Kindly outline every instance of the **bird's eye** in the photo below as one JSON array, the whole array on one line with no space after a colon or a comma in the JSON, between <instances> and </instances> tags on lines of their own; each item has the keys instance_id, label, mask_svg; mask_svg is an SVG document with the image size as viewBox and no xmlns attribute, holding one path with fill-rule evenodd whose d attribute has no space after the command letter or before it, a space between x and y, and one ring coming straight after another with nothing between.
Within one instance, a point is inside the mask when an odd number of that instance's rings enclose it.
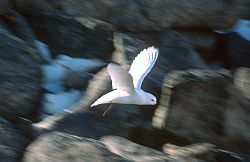
<instances>
[{"instance_id":1,"label":"bird's eye","mask_svg":"<svg viewBox=\"0 0 250 162\"><path fill-rule=\"evenodd\" d=\"M151 101L154 101L152 98Z\"/></svg>"}]
</instances>

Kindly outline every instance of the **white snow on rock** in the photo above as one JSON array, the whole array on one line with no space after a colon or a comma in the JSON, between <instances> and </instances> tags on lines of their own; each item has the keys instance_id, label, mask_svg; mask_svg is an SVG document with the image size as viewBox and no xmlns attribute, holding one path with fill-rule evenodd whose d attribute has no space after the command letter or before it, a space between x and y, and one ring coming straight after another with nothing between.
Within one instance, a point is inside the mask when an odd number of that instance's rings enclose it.
<instances>
[{"instance_id":1,"label":"white snow on rock","mask_svg":"<svg viewBox=\"0 0 250 162\"><path fill-rule=\"evenodd\" d=\"M49 114L53 114L59 112L61 112L66 109L70 109L81 97L82 96L80 91L74 90L69 90L71 91L56 93L58 94L53 94L49 93L45 94L42 102L42 106L43 112Z\"/></svg>"}]
</instances>

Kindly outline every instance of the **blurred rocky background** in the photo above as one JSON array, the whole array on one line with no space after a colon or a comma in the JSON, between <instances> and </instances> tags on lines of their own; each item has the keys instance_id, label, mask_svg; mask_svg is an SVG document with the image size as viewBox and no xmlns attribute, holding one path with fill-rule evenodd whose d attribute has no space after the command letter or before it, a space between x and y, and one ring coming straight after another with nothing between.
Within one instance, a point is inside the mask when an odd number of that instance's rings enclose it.
<instances>
[{"instance_id":1,"label":"blurred rocky background","mask_svg":"<svg viewBox=\"0 0 250 162\"><path fill-rule=\"evenodd\" d=\"M0 162L69 162L84 161L89 162L117 161L158 162L162 161L177 162L246 162L250 160L250 0L211 0L207 1L193 0L75 0L0 0ZM142 88L156 96L158 100L157 106L144 106L116 104L109 114L102 116L108 105L100 105L93 108L89 107L95 100L105 93L111 90L111 81L106 69L106 65L111 62L116 62L128 69L137 53L149 46L155 46L159 48L159 57L154 67L143 82Z\"/></svg>"}]
</instances>

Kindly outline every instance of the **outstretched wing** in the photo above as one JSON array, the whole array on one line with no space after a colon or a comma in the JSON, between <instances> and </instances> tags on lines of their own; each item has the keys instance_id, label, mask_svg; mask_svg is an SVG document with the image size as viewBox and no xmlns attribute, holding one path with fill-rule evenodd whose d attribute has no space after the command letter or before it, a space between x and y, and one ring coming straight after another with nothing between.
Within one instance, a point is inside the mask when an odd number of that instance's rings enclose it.
<instances>
[{"instance_id":1,"label":"outstretched wing","mask_svg":"<svg viewBox=\"0 0 250 162\"><path fill-rule=\"evenodd\" d=\"M110 63L109 65L108 63L107 69L112 81L112 88L115 89L121 90L126 92L130 93L134 91L133 80L132 76L124 69L120 66L116 64L112 63Z\"/></svg>"},{"instance_id":2,"label":"outstretched wing","mask_svg":"<svg viewBox=\"0 0 250 162\"><path fill-rule=\"evenodd\" d=\"M138 54L131 65L129 72L132 75L133 79L133 83L135 88L140 89L143 81L145 77L150 71L154 65L158 57L159 50L157 49L159 48L151 47L147 48L149 49L145 49Z\"/></svg>"}]
</instances>

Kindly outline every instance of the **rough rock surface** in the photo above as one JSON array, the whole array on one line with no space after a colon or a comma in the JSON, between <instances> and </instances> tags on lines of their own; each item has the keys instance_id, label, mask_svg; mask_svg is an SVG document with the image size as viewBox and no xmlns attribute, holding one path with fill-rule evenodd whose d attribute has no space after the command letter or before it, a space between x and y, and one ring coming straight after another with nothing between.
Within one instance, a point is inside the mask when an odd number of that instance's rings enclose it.
<instances>
[{"instance_id":1,"label":"rough rock surface","mask_svg":"<svg viewBox=\"0 0 250 162\"><path fill-rule=\"evenodd\" d=\"M171 144L168 143L163 145L163 152L167 153L166 154L178 157L194 157L203 154L205 154L210 151L214 148L215 148L215 145L207 143L198 143L186 146L178 146Z\"/></svg>"},{"instance_id":2,"label":"rough rock surface","mask_svg":"<svg viewBox=\"0 0 250 162\"><path fill-rule=\"evenodd\" d=\"M156 162L154 161L161 162L166 162L164 161L173 162L178 162L176 161L182 162L190 160L192 161L196 161L195 159L187 158L185 160L180 158L169 157L168 155L162 152L137 144L126 139L121 137L115 136L105 136L100 139L100 140L110 151L116 154L126 158L132 161L139 162L143 161L146 162Z\"/></svg>"},{"instance_id":3,"label":"rough rock surface","mask_svg":"<svg viewBox=\"0 0 250 162\"><path fill-rule=\"evenodd\" d=\"M238 88L243 92L246 97L250 99L250 68L246 68L242 67L242 68L237 69L234 75L234 83L236 86Z\"/></svg>"},{"instance_id":4,"label":"rough rock surface","mask_svg":"<svg viewBox=\"0 0 250 162\"><path fill-rule=\"evenodd\" d=\"M216 149L212 150L206 154L202 155L199 157L197 158L204 160L204 161L213 162L245 162L249 161L245 158L241 156L236 153L224 150L219 149Z\"/></svg>"},{"instance_id":5,"label":"rough rock surface","mask_svg":"<svg viewBox=\"0 0 250 162\"><path fill-rule=\"evenodd\" d=\"M30 26L25 17L24 17L19 13L14 10L9 9L2 13L1 17L6 26L10 32L19 38L25 41L31 45L34 46L34 41L36 38L35 34L34 34L33 30Z\"/></svg>"},{"instance_id":6,"label":"rough rock surface","mask_svg":"<svg viewBox=\"0 0 250 162\"><path fill-rule=\"evenodd\" d=\"M13 127L13 125L4 119L2 118L0 118L0 160L2 162L18 162L21 158L25 149L25 148L29 142L25 136L19 131Z\"/></svg>"},{"instance_id":7,"label":"rough rock surface","mask_svg":"<svg viewBox=\"0 0 250 162\"><path fill-rule=\"evenodd\" d=\"M156 110L153 120L153 125L158 128L162 128L174 133L178 136L187 139L192 142L207 142L222 145L220 146L232 147L245 150L249 150L248 146L243 143L245 142L249 143L249 138L250 134L249 127L249 103L237 89L235 88L230 79L230 75L224 72L214 72L206 70L190 70L188 71L174 71L168 74L164 81L160 105Z\"/></svg>"},{"instance_id":8,"label":"rough rock surface","mask_svg":"<svg viewBox=\"0 0 250 162\"><path fill-rule=\"evenodd\" d=\"M235 153L229 151L218 149L217 149L215 145L207 143L198 143L194 144L185 146L178 146L171 144L166 144L163 146L163 150L165 153L174 157L180 157L184 158L187 157L191 158L191 157L195 158L200 159L203 161L214 162L245 162L245 159L239 155Z\"/></svg>"},{"instance_id":9,"label":"rough rock surface","mask_svg":"<svg viewBox=\"0 0 250 162\"><path fill-rule=\"evenodd\" d=\"M6 10L7 9L11 8L12 6L10 0L1 0L0 3L0 13Z\"/></svg>"},{"instance_id":10,"label":"rough rock surface","mask_svg":"<svg viewBox=\"0 0 250 162\"><path fill-rule=\"evenodd\" d=\"M88 138L83 138L64 133L60 132L51 132L51 133L40 136L38 139L28 146L27 150L25 153L23 161L26 162L35 162L33 161L42 162L53 162L57 161L64 162L77 162L81 161L88 162L108 162L112 161L117 162L125 162L130 161L111 152L100 142L96 140Z\"/></svg>"},{"instance_id":11,"label":"rough rock surface","mask_svg":"<svg viewBox=\"0 0 250 162\"><path fill-rule=\"evenodd\" d=\"M1 65L0 74L0 114L7 116L12 117L20 115L26 115L35 109L36 109L40 101L40 90L41 72L39 66L39 57L35 51L28 45L24 41L1 29L0 30L0 42L1 40L0 49L0 67Z\"/></svg>"},{"instance_id":12,"label":"rough rock surface","mask_svg":"<svg viewBox=\"0 0 250 162\"><path fill-rule=\"evenodd\" d=\"M17 0L15 3L18 10L24 11L30 14L34 14L38 11L47 12L53 12L55 11L70 15L96 18L114 24L116 27L132 31L159 30L163 30L172 27L187 27L218 28L231 27L234 22L239 18L245 15L249 7L246 1L242 0L232 0L228 1L220 0L212 0L208 2L202 2L199 0L186 1L182 0L177 1L173 0L163 0L153 1L147 0L131 1L116 0L118 1L106 0L83 1L79 0L72 1L70 0L56 0L50 3L44 0L40 2ZM44 7L40 5L44 3Z\"/></svg>"},{"instance_id":13,"label":"rough rock surface","mask_svg":"<svg viewBox=\"0 0 250 162\"><path fill-rule=\"evenodd\" d=\"M208 30L175 30L179 33L180 33L183 38L192 48L193 49L200 54L200 55L207 63L212 62L214 58L214 54L213 54L217 39L216 34Z\"/></svg>"},{"instance_id":14,"label":"rough rock surface","mask_svg":"<svg viewBox=\"0 0 250 162\"><path fill-rule=\"evenodd\" d=\"M32 15L28 18L34 30L37 35L41 40L49 45L51 51L53 56L60 54L66 54L72 56L79 57L83 57L96 58L103 59L109 62L111 55L113 51L113 44L112 40L113 36L113 27L109 24L102 21L91 18L75 17L67 15L63 15L56 12L54 13L44 13Z\"/></svg>"}]
</instances>

